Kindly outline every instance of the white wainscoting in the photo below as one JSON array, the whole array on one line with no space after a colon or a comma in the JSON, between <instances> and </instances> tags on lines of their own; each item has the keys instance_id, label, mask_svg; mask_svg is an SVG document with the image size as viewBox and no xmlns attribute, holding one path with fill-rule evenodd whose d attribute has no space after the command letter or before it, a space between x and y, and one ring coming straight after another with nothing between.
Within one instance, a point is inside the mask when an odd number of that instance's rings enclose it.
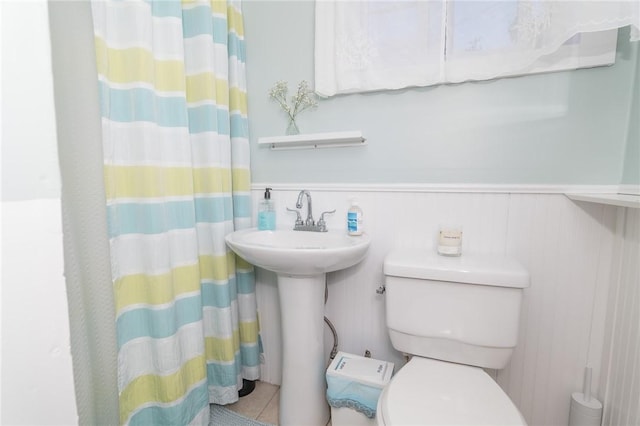
<instances>
[{"instance_id":1,"label":"white wainscoting","mask_svg":"<svg viewBox=\"0 0 640 426\"><path fill-rule=\"evenodd\" d=\"M569 200L562 193L536 194L510 187L508 191L479 192L476 188L467 192L463 187L446 192L407 188L363 190L346 185L341 188L315 186L311 189L316 219L322 211L336 209L336 213L328 217L329 228L344 229L350 197L356 196L364 212L365 230L372 240L368 256L362 263L346 270L328 274L328 296L326 315L337 329L340 350L360 354L369 349L374 357L395 362L398 369L402 364L403 358L391 345L387 336L384 317L384 297L375 293L376 288L383 283L382 265L385 254L397 247L433 248L440 224L460 224L464 229L463 252L507 254L517 258L531 273L531 287L525 291L519 342L509 366L493 375L519 408L530 425L562 425L568 422L570 393L581 390L584 366L592 366L594 393L599 391L607 312L607 301L612 269L618 207ZM280 384L280 323L275 274L257 270L257 294L265 361L262 371L262 381ZM273 197L276 203L278 227L290 228L295 216L284 209L294 206L298 191L291 188L274 186ZM327 355L333 343L328 326L324 341ZM264 190L256 188L252 193L255 207Z\"/></svg>"},{"instance_id":2,"label":"white wainscoting","mask_svg":"<svg viewBox=\"0 0 640 426\"><path fill-rule=\"evenodd\" d=\"M612 285L607 318L606 339L602 376L603 385L599 397L604 403L603 425L640 425L640 209L620 209L618 227L619 244L616 248Z\"/></svg>"}]
</instances>

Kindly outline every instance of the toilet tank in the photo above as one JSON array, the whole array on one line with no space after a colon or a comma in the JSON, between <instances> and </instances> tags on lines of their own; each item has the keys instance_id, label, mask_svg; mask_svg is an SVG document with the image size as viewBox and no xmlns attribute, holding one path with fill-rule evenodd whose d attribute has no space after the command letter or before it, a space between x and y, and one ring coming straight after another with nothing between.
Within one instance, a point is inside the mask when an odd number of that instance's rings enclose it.
<instances>
[{"instance_id":1,"label":"toilet tank","mask_svg":"<svg viewBox=\"0 0 640 426\"><path fill-rule=\"evenodd\" d=\"M459 257L440 256L429 251L411 250L396 250L387 255L384 264L386 295L386 320L392 344L397 350L409 354L487 368L500 369L506 366L517 343L523 289L529 286L529 274L515 259L497 255L479 255L465 254Z\"/></svg>"}]
</instances>

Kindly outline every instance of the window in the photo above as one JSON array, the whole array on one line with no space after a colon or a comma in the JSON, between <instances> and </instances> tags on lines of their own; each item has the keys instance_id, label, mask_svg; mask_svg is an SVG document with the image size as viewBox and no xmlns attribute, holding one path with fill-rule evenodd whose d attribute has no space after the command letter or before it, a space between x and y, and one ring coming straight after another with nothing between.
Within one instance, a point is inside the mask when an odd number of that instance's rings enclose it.
<instances>
[{"instance_id":1,"label":"window","mask_svg":"<svg viewBox=\"0 0 640 426\"><path fill-rule=\"evenodd\" d=\"M618 27L631 24L635 26L632 38L637 37L640 15L636 2L594 2L590 1L554 2L541 0L521 1L460 1L452 0L430 1L352 1L325 0L316 2L316 92L327 97L334 94L480 80L516 75L607 65L614 62Z\"/></svg>"}]
</instances>

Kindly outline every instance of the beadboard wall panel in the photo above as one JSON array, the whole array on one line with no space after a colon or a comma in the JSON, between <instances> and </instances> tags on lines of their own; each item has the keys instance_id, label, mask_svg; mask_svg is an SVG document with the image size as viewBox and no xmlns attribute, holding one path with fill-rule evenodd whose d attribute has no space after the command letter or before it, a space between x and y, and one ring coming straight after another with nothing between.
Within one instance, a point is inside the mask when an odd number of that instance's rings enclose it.
<instances>
[{"instance_id":1,"label":"beadboard wall panel","mask_svg":"<svg viewBox=\"0 0 640 426\"><path fill-rule=\"evenodd\" d=\"M611 293L608 319L607 323L606 370L603 375L606 382L605 392L599 394L604 403L603 425L640 425L640 253L640 209L621 209L620 243L617 252L617 268L613 273L614 288Z\"/></svg>"},{"instance_id":2,"label":"beadboard wall panel","mask_svg":"<svg viewBox=\"0 0 640 426\"><path fill-rule=\"evenodd\" d=\"M525 290L519 342L509 366L493 375L519 408L530 425L567 425L570 393L581 389L584 367L589 363L594 370L594 389L597 391L602 349L609 280L611 273L611 250L615 237L616 207L571 201L561 194L535 194L387 191L355 191L317 188L312 191L314 211L317 218L321 211L336 209L336 213L328 217L329 228L343 229L350 198L356 196L364 212L365 229L372 241L366 260L354 267L328 274L328 297L325 313L337 330L340 350L360 354L369 349L374 357L396 362L396 370L403 365L403 357L391 346L385 324L384 297L374 291L385 281L381 267L388 251L401 247L435 249L439 225L454 224L464 227L463 253L484 253L507 254L519 260L531 273L531 287ZM265 349L262 380L278 384L281 376L279 322L276 277L271 273L259 270L257 292L263 340ZM294 206L298 191L276 189L273 196L276 203L278 227L289 228L295 216L284 208ZM327 326L324 345L328 356L333 340ZM262 196L262 191L256 190L253 194L255 206Z\"/></svg>"},{"instance_id":3,"label":"beadboard wall panel","mask_svg":"<svg viewBox=\"0 0 640 426\"><path fill-rule=\"evenodd\" d=\"M521 411L530 425L566 424L568 420L570 394L581 389L584 366L591 365L595 378L599 372L603 328L593 327L591 323L603 323L611 261L608 255L615 235L615 208L589 203L573 203L560 195L511 195L507 253L519 259L531 273L531 287L525 291L519 343L508 367L498 373L498 381ZM594 379L593 386L597 389L598 383Z\"/></svg>"}]
</instances>

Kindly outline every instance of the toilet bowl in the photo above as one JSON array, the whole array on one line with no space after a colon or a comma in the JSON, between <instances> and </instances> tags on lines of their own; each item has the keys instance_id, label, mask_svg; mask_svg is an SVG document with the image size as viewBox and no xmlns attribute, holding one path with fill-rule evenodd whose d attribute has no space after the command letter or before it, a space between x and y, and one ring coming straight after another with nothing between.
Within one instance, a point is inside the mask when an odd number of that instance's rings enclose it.
<instances>
[{"instance_id":1,"label":"toilet bowl","mask_svg":"<svg viewBox=\"0 0 640 426\"><path fill-rule=\"evenodd\" d=\"M377 425L526 425L525 420L512 402L495 381L482 368L414 356L403 368L398 371L389 384L384 388L378 401L376 415Z\"/></svg>"},{"instance_id":2,"label":"toilet bowl","mask_svg":"<svg viewBox=\"0 0 640 426\"><path fill-rule=\"evenodd\" d=\"M508 396L482 368L500 369L506 366L517 343L521 302L523 289L529 286L529 274L516 260L500 255L479 256L467 255L455 258L439 256L429 251L413 250L397 250L388 254L384 261L386 321L391 342L395 349L413 358L396 373L379 397L376 412L376 420L379 425L526 425L525 420Z\"/></svg>"}]
</instances>

